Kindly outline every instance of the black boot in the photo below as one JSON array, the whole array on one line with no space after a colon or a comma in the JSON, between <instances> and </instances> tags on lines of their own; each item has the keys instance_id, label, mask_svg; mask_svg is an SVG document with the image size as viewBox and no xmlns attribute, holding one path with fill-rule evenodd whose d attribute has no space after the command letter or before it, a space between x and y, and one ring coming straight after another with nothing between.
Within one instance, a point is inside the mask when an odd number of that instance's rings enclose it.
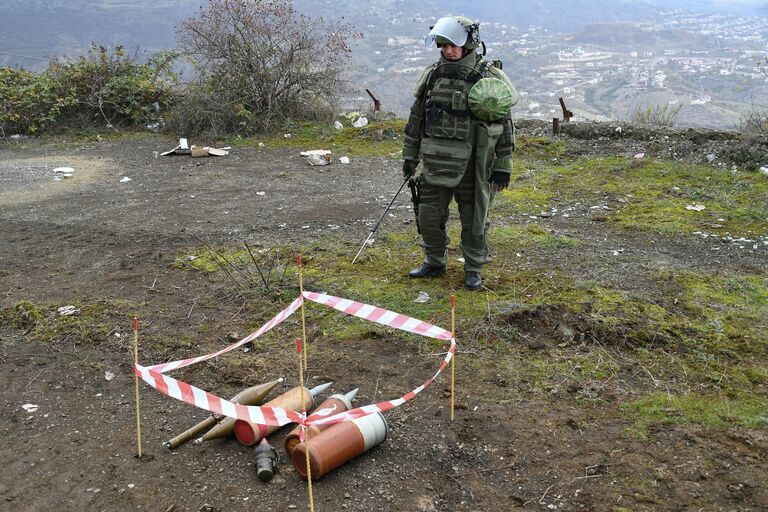
<instances>
[{"instance_id":1,"label":"black boot","mask_svg":"<svg viewBox=\"0 0 768 512\"><path fill-rule=\"evenodd\" d=\"M446 272L446 267L442 266L432 266L426 263L422 263L420 266L410 271L408 275L411 278L419 278L434 277L442 275Z\"/></svg>"},{"instance_id":2,"label":"black boot","mask_svg":"<svg viewBox=\"0 0 768 512\"><path fill-rule=\"evenodd\" d=\"M470 290L477 290L481 288L482 282L480 272L476 271L465 271L465 287Z\"/></svg>"}]
</instances>

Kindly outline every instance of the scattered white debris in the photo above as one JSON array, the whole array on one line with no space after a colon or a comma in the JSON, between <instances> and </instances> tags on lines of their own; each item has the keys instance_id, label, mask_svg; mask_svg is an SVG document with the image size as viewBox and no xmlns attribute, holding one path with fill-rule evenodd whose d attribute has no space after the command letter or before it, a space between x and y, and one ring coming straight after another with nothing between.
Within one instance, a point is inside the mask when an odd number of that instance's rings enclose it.
<instances>
[{"instance_id":1,"label":"scattered white debris","mask_svg":"<svg viewBox=\"0 0 768 512\"><path fill-rule=\"evenodd\" d=\"M53 169L53 172L56 173L67 174L71 174L75 172L74 168L70 167L58 167Z\"/></svg>"},{"instance_id":2,"label":"scattered white debris","mask_svg":"<svg viewBox=\"0 0 768 512\"><path fill-rule=\"evenodd\" d=\"M264 196L265 195L265 191L258 191L257 193L256 191L256 195L260 196Z\"/></svg>"},{"instance_id":3,"label":"scattered white debris","mask_svg":"<svg viewBox=\"0 0 768 512\"><path fill-rule=\"evenodd\" d=\"M427 303L430 299L430 297L426 292L420 291L417 297L414 301L416 303Z\"/></svg>"},{"instance_id":4,"label":"scattered white debris","mask_svg":"<svg viewBox=\"0 0 768 512\"><path fill-rule=\"evenodd\" d=\"M135 484L131 483L132 484L128 484L127 486L129 489L133 489L135 486Z\"/></svg>"},{"instance_id":5,"label":"scattered white debris","mask_svg":"<svg viewBox=\"0 0 768 512\"><path fill-rule=\"evenodd\" d=\"M287 134L284 134L284 138L291 138L292 136L293 135L289 133L285 133Z\"/></svg>"},{"instance_id":6,"label":"scattered white debris","mask_svg":"<svg viewBox=\"0 0 768 512\"><path fill-rule=\"evenodd\" d=\"M764 167L760 167L759 169L759 172L764 175L768 176L768 166Z\"/></svg>"},{"instance_id":7,"label":"scattered white debris","mask_svg":"<svg viewBox=\"0 0 768 512\"><path fill-rule=\"evenodd\" d=\"M621 134L622 132L622 127L620 126L615 129L615 132Z\"/></svg>"},{"instance_id":8,"label":"scattered white debris","mask_svg":"<svg viewBox=\"0 0 768 512\"><path fill-rule=\"evenodd\" d=\"M307 162L312 166L322 166L329 165L331 156L330 154L322 155L312 154L307 158Z\"/></svg>"},{"instance_id":9,"label":"scattered white debris","mask_svg":"<svg viewBox=\"0 0 768 512\"><path fill-rule=\"evenodd\" d=\"M198 256L193 255L189 255L186 257L187 261L193 261L198 258L196 257Z\"/></svg>"},{"instance_id":10,"label":"scattered white debris","mask_svg":"<svg viewBox=\"0 0 768 512\"><path fill-rule=\"evenodd\" d=\"M350 162L350 161L349 157L345 156L339 158L339 162L343 164L349 164Z\"/></svg>"},{"instance_id":11,"label":"scattered white debris","mask_svg":"<svg viewBox=\"0 0 768 512\"><path fill-rule=\"evenodd\" d=\"M718 157L714 154L708 154L707 157L708 162L712 162Z\"/></svg>"},{"instance_id":12,"label":"scattered white debris","mask_svg":"<svg viewBox=\"0 0 768 512\"><path fill-rule=\"evenodd\" d=\"M461 263L465 263L465 259L463 257L459 257L458 256L457 261Z\"/></svg>"},{"instance_id":13,"label":"scattered white debris","mask_svg":"<svg viewBox=\"0 0 768 512\"><path fill-rule=\"evenodd\" d=\"M325 155L329 155L333 153L329 150L311 150L307 151L302 151L299 155L306 157L314 155L324 156Z\"/></svg>"},{"instance_id":14,"label":"scattered white debris","mask_svg":"<svg viewBox=\"0 0 768 512\"><path fill-rule=\"evenodd\" d=\"M367 118L362 116L361 116L352 123L352 125L356 128L361 128L367 126L369 123Z\"/></svg>"},{"instance_id":15,"label":"scattered white debris","mask_svg":"<svg viewBox=\"0 0 768 512\"><path fill-rule=\"evenodd\" d=\"M636 159L643 159L645 157L645 153L638 153L634 155L635 160Z\"/></svg>"},{"instance_id":16,"label":"scattered white debris","mask_svg":"<svg viewBox=\"0 0 768 512\"><path fill-rule=\"evenodd\" d=\"M339 130L343 128L344 126L340 121L336 120L335 122L334 120L334 125L335 129Z\"/></svg>"},{"instance_id":17,"label":"scattered white debris","mask_svg":"<svg viewBox=\"0 0 768 512\"><path fill-rule=\"evenodd\" d=\"M304 229L308 229L312 226L308 225L305 225L300 228Z\"/></svg>"},{"instance_id":18,"label":"scattered white debris","mask_svg":"<svg viewBox=\"0 0 768 512\"><path fill-rule=\"evenodd\" d=\"M105 380L110 381L114 379L115 378L115 374L113 372L109 371L105 371L104 376Z\"/></svg>"},{"instance_id":19,"label":"scattered white debris","mask_svg":"<svg viewBox=\"0 0 768 512\"><path fill-rule=\"evenodd\" d=\"M617 256L624 252L624 249L619 249L617 250L613 250L612 253L613 256Z\"/></svg>"},{"instance_id":20,"label":"scattered white debris","mask_svg":"<svg viewBox=\"0 0 768 512\"><path fill-rule=\"evenodd\" d=\"M22 406L22 407L25 411L29 413L33 413L37 411L39 407L38 405L28 403L23 405Z\"/></svg>"},{"instance_id":21,"label":"scattered white debris","mask_svg":"<svg viewBox=\"0 0 768 512\"><path fill-rule=\"evenodd\" d=\"M263 142L259 142L258 145L258 147L264 147L265 145Z\"/></svg>"},{"instance_id":22,"label":"scattered white debris","mask_svg":"<svg viewBox=\"0 0 768 512\"><path fill-rule=\"evenodd\" d=\"M124 177L118 181L120 182L118 183L127 183L131 181L132 181L132 179L128 177Z\"/></svg>"},{"instance_id":23,"label":"scattered white debris","mask_svg":"<svg viewBox=\"0 0 768 512\"><path fill-rule=\"evenodd\" d=\"M681 188L677 186L673 186L672 189L674 191L680 191L681 189Z\"/></svg>"},{"instance_id":24,"label":"scattered white debris","mask_svg":"<svg viewBox=\"0 0 768 512\"><path fill-rule=\"evenodd\" d=\"M686 210L695 211L702 211L706 209L707 208L703 205L697 204L693 205L686 205Z\"/></svg>"},{"instance_id":25,"label":"scattered white debris","mask_svg":"<svg viewBox=\"0 0 768 512\"><path fill-rule=\"evenodd\" d=\"M59 316L71 316L76 314L80 311L74 307L76 306L68 305L67 306L63 306L58 308L57 312L58 312Z\"/></svg>"}]
</instances>

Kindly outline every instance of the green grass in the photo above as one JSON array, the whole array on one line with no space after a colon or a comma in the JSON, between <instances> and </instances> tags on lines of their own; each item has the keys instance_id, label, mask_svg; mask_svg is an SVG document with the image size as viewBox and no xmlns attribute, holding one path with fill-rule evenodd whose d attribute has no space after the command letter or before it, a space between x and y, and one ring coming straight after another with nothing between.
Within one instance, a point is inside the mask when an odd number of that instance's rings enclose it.
<instances>
[{"instance_id":1,"label":"green grass","mask_svg":"<svg viewBox=\"0 0 768 512\"><path fill-rule=\"evenodd\" d=\"M292 148L300 150L326 149L332 151L334 157L349 156L381 156L400 157L403 143L403 132L406 120L398 119L379 121L374 121L362 128L351 128L349 120L343 119L345 127L339 130L335 129L332 124L324 125L319 125L312 123L304 123L287 127L284 133L267 136L256 136L249 139L238 141L231 141L239 144L256 145L261 142L268 148ZM291 134L290 138L284 135Z\"/></svg>"},{"instance_id":2,"label":"green grass","mask_svg":"<svg viewBox=\"0 0 768 512\"><path fill-rule=\"evenodd\" d=\"M13 308L6 308L0 311L0 325L6 325L25 330L31 339L46 343L56 344L65 342L74 345L96 345L104 342L115 329L115 325L124 325L126 329L130 328L135 306L123 301L107 300L90 303L74 301L70 304L79 311L69 316L58 315L58 306L35 304L25 301L18 303Z\"/></svg>"},{"instance_id":3,"label":"green grass","mask_svg":"<svg viewBox=\"0 0 768 512\"><path fill-rule=\"evenodd\" d=\"M648 427L655 424L697 424L707 428L722 428L732 426L739 426L757 429L762 429L768 426L768 401L765 397L742 394L730 396L726 395L700 394L674 395L659 392L650 394L625 406L625 411L635 420L630 432L640 437L647 437Z\"/></svg>"},{"instance_id":4,"label":"green grass","mask_svg":"<svg viewBox=\"0 0 768 512\"><path fill-rule=\"evenodd\" d=\"M608 219L625 228L655 231L673 234L688 234L700 231L715 234L749 238L768 233L768 182L757 173L735 171L700 165L683 164L672 162L613 157L609 158L584 158L568 163L560 159L555 163L524 160L518 163L519 175L525 174L526 179L513 182L511 188L499 195L496 202L497 214L524 213L537 213L553 206L572 205L580 202L587 207L606 203L613 209L607 213ZM706 208L702 211L687 210L685 206L701 204Z\"/></svg>"},{"instance_id":5,"label":"green grass","mask_svg":"<svg viewBox=\"0 0 768 512\"><path fill-rule=\"evenodd\" d=\"M568 237L554 234L543 228L534 224L522 226L514 225L491 228L489 231L490 242L492 246L507 246L512 248L537 247L544 249L551 249L576 247L580 244L578 240Z\"/></svg>"}]
</instances>

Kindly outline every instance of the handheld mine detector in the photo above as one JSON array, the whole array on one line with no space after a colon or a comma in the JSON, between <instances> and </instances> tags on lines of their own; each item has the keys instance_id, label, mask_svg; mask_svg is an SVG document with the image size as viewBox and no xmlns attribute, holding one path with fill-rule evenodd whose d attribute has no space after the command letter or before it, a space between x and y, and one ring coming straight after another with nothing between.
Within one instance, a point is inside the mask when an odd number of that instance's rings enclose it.
<instances>
[{"instance_id":1,"label":"handheld mine detector","mask_svg":"<svg viewBox=\"0 0 768 512\"><path fill-rule=\"evenodd\" d=\"M272 407L286 409L296 411L300 411L303 404L312 405L316 397L333 384L330 382L319 385L311 389L304 387L298 386L275 398L263 405L265 407ZM246 446L252 446L257 443L262 439L275 432L282 427L275 425L268 425L254 424L247 421L238 419L234 423L234 433L239 442Z\"/></svg>"},{"instance_id":2,"label":"handheld mine detector","mask_svg":"<svg viewBox=\"0 0 768 512\"><path fill-rule=\"evenodd\" d=\"M284 380L281 378L270 382L249 387L241 391L231 398L232 403L246 405L258 405L275 387L279 383ZM179 446L212 427L223 420L224 416L216 414L212 414L207 418L180 434L170 440L163 443L166 448L173 449Z\"/></svg>"},{"instance_id":3,"label":"handheld mine detector","mask_svg":"<svg viewBox=\"0 0 768 512\"><path fill-rule=\"evenodd\" d=\"M384 211L376 223L371 229L369 235L363 243L353 260L351 264L354 264L364 249L369 243L372 237L378 229L381 223L395 201L405 186L411 179L410 177L403 181L399 188L390 202L389 202Z\"/></svg>"}]
</instances>

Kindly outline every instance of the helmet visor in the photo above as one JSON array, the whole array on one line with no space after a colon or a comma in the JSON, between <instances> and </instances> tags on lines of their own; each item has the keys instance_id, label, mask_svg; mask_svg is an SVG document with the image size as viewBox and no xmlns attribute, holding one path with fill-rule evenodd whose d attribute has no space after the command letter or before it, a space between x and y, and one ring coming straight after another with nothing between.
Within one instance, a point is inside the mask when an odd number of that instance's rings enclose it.
<instances>
[{"instance_id":1,"label":"helmet visor","mask_svg":"<svg viewBox=\"0 0 768 512\"><path fill-rule=\"evenodd\" d=\"M446 39L456 46L460 47L465 45L467 41L468 35L467 29L460 21L453 17L444 17L439 19L426 37L424 41L425 46L430 46L434 41L436 37L441 37Z\"/></svg>"}]
</instances>

